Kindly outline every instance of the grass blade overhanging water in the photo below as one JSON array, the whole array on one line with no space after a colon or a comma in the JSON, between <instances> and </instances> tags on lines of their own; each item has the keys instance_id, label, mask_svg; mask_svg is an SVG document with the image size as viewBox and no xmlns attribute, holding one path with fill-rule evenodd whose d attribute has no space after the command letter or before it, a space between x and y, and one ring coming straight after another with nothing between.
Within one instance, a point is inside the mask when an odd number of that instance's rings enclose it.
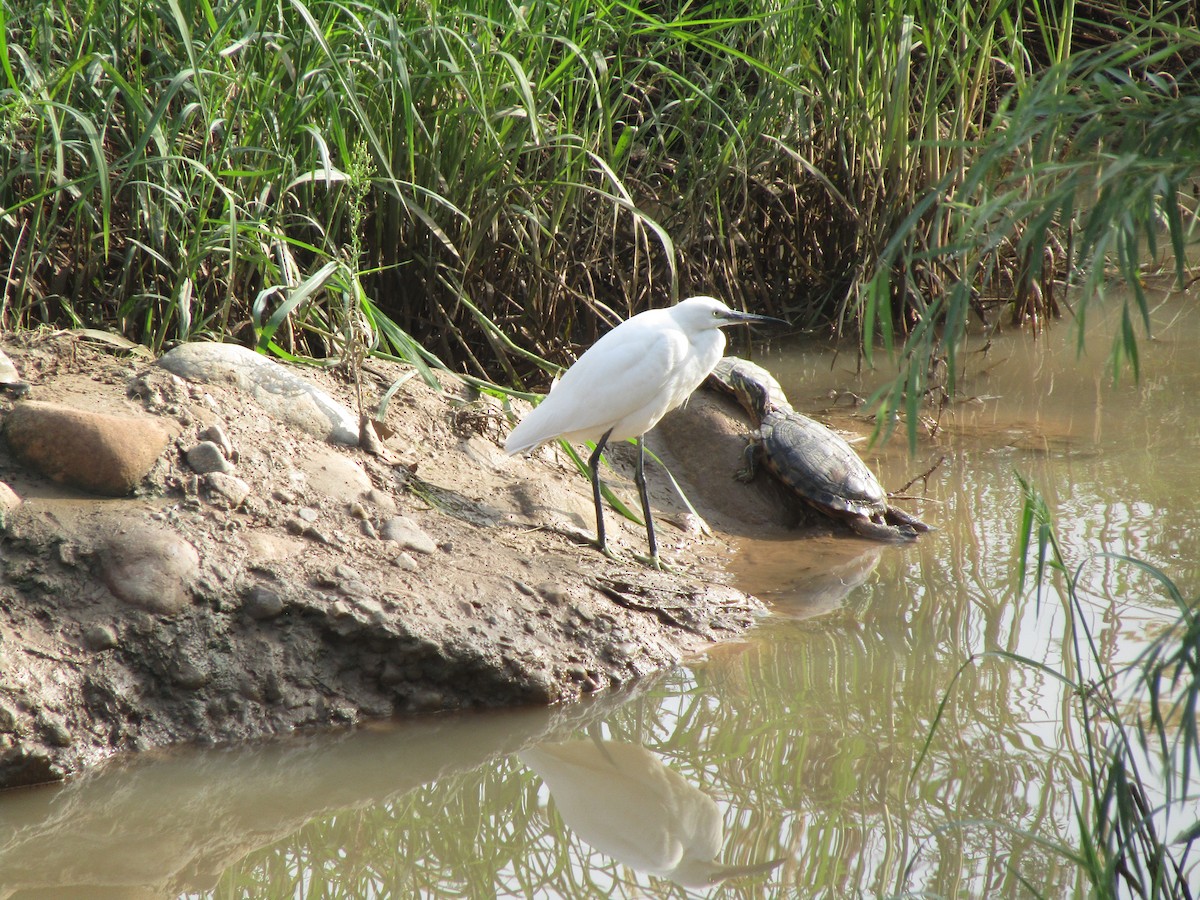
<instances>
[{"instance_id":1,"label":"grass blade overhanging water","mask_svg":"<svg viewBox=\"0 0 1200 900\"><path fill-rule=\"evenodd\" d=\"M1033 583L1039 605L1057 595L1066 614L1064 644L1071 649L1060 670L1010 651L996 650L965 661L954 680L983 657L1037 670L1062 683L1070 701L1061 707L1069 717L1060 726L1077 760L1086 794L1074 797L1077 846L1059 837L1025 834L1074 864L1090 896L1191 899L1198 862L1189 858L1192 843L1199 837L1194 771L1200 760L1200 720L1196 715L1200 689L1200 628L1195 601L1188 602L1166 574L1145 562L1116 554L1097 554L1150 575L1180 611L1176 624L1151 640L1134 662L1114 670L1094 637L1091 612L1085 602L1082 574L1090 559L1069 568L1055 533L1049 509L1032 484L1021 478L1025 498L1021 516L1018 585ZM954 683L950 684L912 774L921 768ZM1010 827L1000 822L948 821L945 828L985 827L1001 832Z\"/></svg>"}]
</instances>

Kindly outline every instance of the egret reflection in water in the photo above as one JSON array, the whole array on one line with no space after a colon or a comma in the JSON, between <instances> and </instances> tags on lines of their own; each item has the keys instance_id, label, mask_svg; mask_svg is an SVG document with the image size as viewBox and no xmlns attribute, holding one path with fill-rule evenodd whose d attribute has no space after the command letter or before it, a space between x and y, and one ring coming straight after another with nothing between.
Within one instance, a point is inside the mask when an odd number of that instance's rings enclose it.
<instances>
[{"instance_id":1,"label":"egret reflection in water","mask_svg":"<svg viewBox=\"0 0 1200 900\"><path fill-rule=\"evenodd\" d=\"M685 886L698 887L714 885L732 878L767 873L782 863L782 859L747 865L724 865L717 861L725 841L722 814L714 800L666 765L656 755L640 745L597 738L544 744L519 752L519 759L542 778L565 824L593 848L634 869L661 876Z\"/></svg>"}]
</instances>

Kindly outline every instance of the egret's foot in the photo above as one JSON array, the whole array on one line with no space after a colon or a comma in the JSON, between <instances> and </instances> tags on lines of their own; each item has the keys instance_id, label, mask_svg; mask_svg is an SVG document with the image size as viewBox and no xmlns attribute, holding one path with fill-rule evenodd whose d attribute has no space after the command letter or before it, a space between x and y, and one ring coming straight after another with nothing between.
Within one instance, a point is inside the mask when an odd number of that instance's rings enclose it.
<instances>
[{"instance_id":1,"label":"egret's foot","mask_svg":"<svg viewBox=\"0 0 1200 900\"><path fill-rule=\"evenodd\" d=\"M584 546L599 547L593 533L584 529L568 525L555 525L553 526L547 526L546 530L559 535L578 545Z\"/></svg>"},{"instance_id":2,"label":"egret's foot","mask_svg":"<svg viewBox=\"0 0 1200 900\"><path fill-rule=\"evenodd\" d=\"M595 541L592 541L593 546L608 559L615 562L620 562L621 558L611 547L606 544L602 545Z\"/></svg>"},{"instance_id":3,"label":"egret's foot","mask_svg":"<svg viewBox=\"0 0 1200 900\"><path fill-rule=\"evenodd\" d=\"M675 574L677 574L680 570L668 564L659 555L653 555L641 554L635 552L631 554L634 559L655 570Z\"/></svg>"}]
</instances>

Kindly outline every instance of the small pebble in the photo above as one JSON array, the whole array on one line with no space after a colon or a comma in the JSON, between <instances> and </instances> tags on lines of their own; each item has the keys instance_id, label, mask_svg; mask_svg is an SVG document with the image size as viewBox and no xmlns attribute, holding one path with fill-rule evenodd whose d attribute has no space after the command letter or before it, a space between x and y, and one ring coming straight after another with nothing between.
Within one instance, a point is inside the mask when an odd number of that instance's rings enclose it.
<instances>
[{"instance_id":1,"label":"small pebble","mask_svg":"<svg viewBox=\"0 0 1200 900\"><path fill-rule=\"evenodd\" d=\"M211 441L202 441L186 451L185 455L189 466L200 475L218 472L227 474L233 472L234 468L227 459L218 445Z\"/></svg>"},{"instance_id":2,"label":"small pebble","mask_svg":"<svg viewBox=\"0 0 1200 900\"><path fill-rule=\"evenodd\" d=\"M82 635L84 646L91 651L98 652L116 647L118 643L118 636L114 627L108 624L94 624L85 628Z\"/></svg>"},{"instance_id":3,"label":"small pebble","mask_svg":"<svg viewBox=\"0 0 1200 900\"><path fill-rule=\"evenodd\" d=\"M418 571L419 565L414 557L407 552L402 552L392 559L392 564L407 571Z\"/></svg>"},{"instance_id":4,"label":"small pebble","mask_svg":"<svg viewBox=\"0 0 1200 900\"><path fill-rule=\"evenodd\" d=\"M550 583L544 583L538 587L538 591L545 600L553 604L559 605L566 602L569 598L568 592L556 584Z\"/></svg>"},{"instance_id":5,"label":"small pebble","mask_svg":"<svg viewBox=\"0 0 1200 900\"><path fill-rule=\"evenodd\" d=\"M335 541L327 534L323 531L313 526L306 526L303 531L304 536L316 541L321 544L328 546L334 545Z\"/></svg>"},{"instance_id":6,"label":"small pebble","mask_svg":"<svg viewBox=\"0 0 1200 900\"><path fill-rule=\"evenodd\" d=\"M44 712L40 717L41 730L48 744L62 748L69 747L73 742L73 737L63 718L57 714Z\"/></svg>"},{"instance_id":7,"label":"small pebble","mask_svg":"<svg viewBox=\"0 0 1200 900\"><path fill-rule=\"evenodd\" d=\"M175 664L172 680L179 686L189 690L195 690L205 685L209 679L209 674L201 669L191 660L184 659L179 661Z\"/></svg>"},{"instance_id":8,"label":"small pebble","mask_svg":"<svg viewBox=\"0 0 1200 900\"><path fill-rule=\"evenodd\" d=\"M18 720L16 711L3 701L0 701L0 732L12 732L16 730Z\"/></svg>"},{"instance_id":9,"label":"small pebble","mask_svg":"<svg viewBox=\"0 0 1200 900\"><path fill-rule=\"evenodd\" d=\"M204 441L208 441L218 446L225 459L232 460L234 456L232 444L222 427L218 424L213 424L200 432L199 438Z\"/></svg>"},{"instance_id":10,"label":"small pebble","mask_svg":"<svg viewBox=\"0 0 1200 900\"><path fill-rule=\"evenodd\" d=\"M404 549L430 555L436 551L437 545L429 535L420 528L414 520L404 516L395 516L386 520L381 527L381 533L384 539L396 542Z\"/></svg>"},{"instance_id":11,"label":"small pebble","mask_svg":"<svg viewBox=\"0 0 1200 900\"><path fill-rule=\"evenodd\" d=\"M248 593L241 608L254 620L261 621L279 616L283 611L284 606L283 601L279 593L272 589L264 586L257 586Z\"/></svg>"},{"instance_id":12,"label":"small pebble","mask_svg":"<svg viewBox=\"0 0 1200 900\"><path fill-rule=\"evenodd\" d=\"M386 513L394 512L396 508L396 503L393 497L389 494L376 488L372 488L363 495L363 499L372 504L379 510Z\"/></svg>"},{"instance_id":13,"label":"small pebble","mask_svg":"<svg viewBox=\"0 0 1200 900\"><path fill-rule=\"evenodd\" d=\"M349 597L356 599L362 599L369 598L372 594L371 588L364 582L360 580L349 580L339 584L338 588L340 592Z\"/></svg>"},{"instance_id":14,"label":"small pebble","mask_svg":"<svg viewBox=\"0 0 1200 900\"><path fill-rule=\"evenodd\" d=\"M297 516L303 521L310 524L316 522L319 516L319 514L317 510L310 507L302 507L297 510Z\"/></svg>"},{"instance_id":15,"label":"small pebble","mask_svg":"<svg viewBox=\"0 0 1200 900\"><path fill-rule=\"evenodd\" d=\"M237 509L244 502L251 492L250 485L238 477L222 472L211 472L204 476L204 483L208 490L208 501L220 505L226 505L231 509Z\"/></svg>"}]
</instances>

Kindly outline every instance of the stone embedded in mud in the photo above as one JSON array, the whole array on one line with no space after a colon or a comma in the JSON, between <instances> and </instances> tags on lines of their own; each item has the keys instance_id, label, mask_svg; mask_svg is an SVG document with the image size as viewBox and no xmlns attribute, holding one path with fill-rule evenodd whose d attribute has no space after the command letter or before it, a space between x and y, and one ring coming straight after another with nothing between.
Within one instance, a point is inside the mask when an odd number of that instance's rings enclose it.
<instances>
[{"instance_id":1,"label":"stone embedded in mud","mask_svg":"<svg viewBox=\"0 0 1200 900\"><path fill-rule=\"evenodd\" d=\"M13 732L17 730L18 716L16 710L10 706L4 701L0 699L0 732Z\"/></svg>"},{"instance_id":2,"label":"stone embedded in mud","mask_svg":"<svg viewBox=\"0 0 1200 900\"><path fill-rule=\"evenodd\" d=\"M270 588L259 585L250 590L243 600L242 609L250 618L259 621L270 619L278 616L283 613L284 603L278 592Z\"/></svg>"},{"instance_id":3,"label":"stone embedded in mud","mask_svg":"<svg viewBox=\"0 0 1200 900\"><path fill-rule=\"evenodd\" d=\"M6 483L0 480L0 513L14 509L21 504L22 498Z\"/></svg>"},{"instance_id":4,"label":"stone embedded in mud","mask_svg":"<svg viewBox=\"0 0 1200 900\"><path fill-rule=\"evenodd\" d=\"M191 600L190 588L199 570L199 556L194 547L176 534L143 525L133 525L120 530L110 536L100 553L102 580L114 595L129 604L151 612L170 615L182 611Z\"/></svg>"},{"instance_id":5,"label":"stone embedded in mud","mask_svg":"<svg viewBox=\"0 0 1200 900\"><path fill-rule=\"evenodd\" d=\"M63 717L59 714L44 709L38 717L37 724L45 742L50 746L63 748L73 745L74 739Z\"/></svg>"},{"instance_id":6,"label":"stone embedded in mud","mask_svg":"<svg viewBox=\"0 0 1200 900\"><path fill-rule=\"evenodd\" d=\"M234 449L231 441L223 428L218 424L213 424L202 430L199 434L199 440L211 442L218 446L223 457L231 462L234 458Z\"/></svg>"},{"instance_id":7,"label":"stone embedded in mud","mask_svg":"<svg viewBox=\"0 0 1200 900\"><path fill-rule=\"evenodd\" d=\"M200 442L186 451L185 456L191 469L201 475L217 472L228 474L233 472L234 468L228 460L217 443L206 440Z\"/></svg>"},{"instance_id":8,"label":"stone embedded in mud","mask_svg":"<svg viewBox=\"0 0 1200 900\"><path fill-rule=\"evenodd\" d=\"M398 543L403 549L416 551L425 554L431 554L436 551L437 545L429 535L420 528L415 521L405 516L395 516L386 520L381 527L381 535L384 539Z\"/></svg>"},{"instance_id":9,"label":"stone embedded in mud","mask_svg":"<svg viewBox=\"0 0 1200 900\"><path fill-rule=\"evenodd\" d=\"M393 558L392 563L399 568L408 571L417 571L419 566L415 558L409 552L403 551Z\"/></svg>"},{"instance_id":10,"label":"stone embedded in mud","mask_svg":"<svg viewBox=\"0 0 1200 900\"><path fill-rule=\"evenodd\" d=\"M209 682L211 674L195 660L185 657L174 660L169 673L170 678L175 684L188 690L195 690L204 686Z\"/></svg>"},{"instance_id":11,"label":"stone embedded in mud","mask_svg":"<svg viewBox=\"0 0 1200 900\"><path fill-rule=\"evenodd\" d=\"M91 651L97 652L116 647L118 643L118 636L115 628L107 624L91 624L84 629L82 635L84 646Z\"/></svg>"},{"instance_id":12,"label":"stone embedded in mud","mask_svg":"<svg viewBox=\"0 0 1200 900\"><path fill-rule=\"evenodd\" d=\"M273 417L332 442L356 446L359 441L359 423L356 415L306 379L265 356L239 345L212 343L186 343L175 348L156 361L158 365L187 380L207 383L228 384L248 393Z\"/></svg>"},{"instance_id":13,"label":"stone embedded in mud","mask_svg":"<svg viewBox=\"0 0 1200 900\"><path fill-rule=\"evenodd\" d=\"M15 493L9 485L0 480L0 532L5 529L9 513L16 509L22 502L21 497Z\"/></svg>"},{"instance_id":14,"label":"stone embedded in mud","mask_svg":"<svg viewBox=\"0 0 1200 900\"><path fill-rule=\"evenodd\" d=\"M177 432L177 428L165 420L140 416L123 416L103 414L47 403L30 401L16 405L4 421L4 433L10 449L23 464L40 472L53 480L106 496L123 496L131 492L144 478Z\"/></svg>"},{"instance_id":15,"label":"stone embedded in mud","mask_svg":"<svg viewBox=\"0 0 1200 900\"><path fill-rule=\"evenodd\" d=\"M204 482L206 489L206 499L211 503L234 509L240 507L250 494L251 489L248 483L238 477L222 472L211 472L204 476Z\"/></svg>"},{"instance_id":16,"label":"stone embedded in mud","mask_svg":"<svg viewBox=\"0 0 1200 900\"><path fill-rule=\"evenodd\" d=\"M296 460L297 468L304 473L309 488L331 498L339 500L360 495L371 489L371 480L362 466L335 448L314 447L301 454Z\"/></svg>"}]
</instances>

